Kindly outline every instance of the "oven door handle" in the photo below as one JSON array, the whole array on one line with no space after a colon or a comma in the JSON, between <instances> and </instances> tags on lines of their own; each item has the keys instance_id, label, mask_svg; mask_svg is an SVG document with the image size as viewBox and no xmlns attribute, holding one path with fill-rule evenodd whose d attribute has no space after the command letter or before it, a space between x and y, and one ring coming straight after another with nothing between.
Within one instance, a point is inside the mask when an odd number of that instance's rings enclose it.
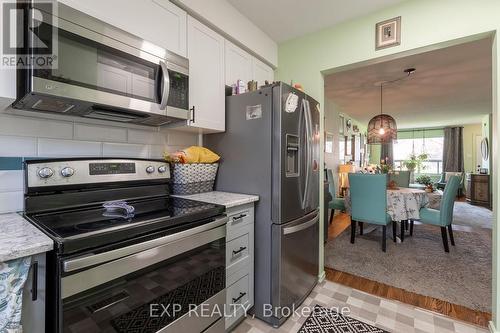
<instances>
[{"instance_id":1,"label":"oven door handle","mask_svg":"<svg viewBox=\"0 0 500 333\"><path fill-rule=\"evenodd\" d=\"M64 272L70 272L93 266L114 260L152 248L167 244L186 237L224 225L228 222L228 217L224 216L204 225L200 226L163 237L113 250L101 253L87 255L73 259L63 261L63 268Z\"/></svg>"},{"instance_id":2,"label":"oven door handle","mask_svg":"<svg viewBox=\"0 0 500 333\"><path fill-rule=\"evenodd\" d=\"M166 109L170 92L170 78L168 70L167 65L164 61L160 61L160 65L162 72L163 85L163 89L161 98L160 107L159 105L160 110L162 110Z\"/></svg>"}]
</instances>

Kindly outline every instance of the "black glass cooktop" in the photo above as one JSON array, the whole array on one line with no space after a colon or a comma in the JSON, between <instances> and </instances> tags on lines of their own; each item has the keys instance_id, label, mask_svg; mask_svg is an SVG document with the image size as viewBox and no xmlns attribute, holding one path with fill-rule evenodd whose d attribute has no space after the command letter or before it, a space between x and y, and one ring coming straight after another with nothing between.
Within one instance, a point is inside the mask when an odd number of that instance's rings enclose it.
<instances>
[{"instance_id":1,"label":"black glass cooktop","mask_svg":"<svg viewBox=\"0 0 500 333\"><path fill-rule=\"evenodd\" d=\"M87 246L97 245L97 238L104 239L110 242L156 230L172 228L184 224L207 219L220 215L224 210L223 206L167 196L138 200L124 201L133 208L133 213L129 213L124 209L106 209L102 204L47 213L32 214L26 215L30 220L49 234L57 242L62 243L80 240L87 240ZM93 237L96 241L92 242Z\"/></svg>"}]
</instances>

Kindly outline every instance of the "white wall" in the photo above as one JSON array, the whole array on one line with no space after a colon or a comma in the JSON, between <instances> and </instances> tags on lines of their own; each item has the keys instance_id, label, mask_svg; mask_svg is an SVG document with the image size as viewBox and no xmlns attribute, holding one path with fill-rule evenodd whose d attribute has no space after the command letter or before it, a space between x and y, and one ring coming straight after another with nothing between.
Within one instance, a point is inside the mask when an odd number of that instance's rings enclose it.
<instances>
[{"instance_id":1,"label":"white wall","mask_svg":"<svg viewBox=\"0 0 500 333\"><path fill-rule=\"evenodd\" d=\"M278 45L271 38L229 3L225 0L173 0L171 1L184 9L190 14L200 19L206 23L210 23L213 27L223 34L234 40L239 42L239 46L245 48L258 55L266 62L270 65L276 68L278 65Z\"/></svg>"}]
</instances>

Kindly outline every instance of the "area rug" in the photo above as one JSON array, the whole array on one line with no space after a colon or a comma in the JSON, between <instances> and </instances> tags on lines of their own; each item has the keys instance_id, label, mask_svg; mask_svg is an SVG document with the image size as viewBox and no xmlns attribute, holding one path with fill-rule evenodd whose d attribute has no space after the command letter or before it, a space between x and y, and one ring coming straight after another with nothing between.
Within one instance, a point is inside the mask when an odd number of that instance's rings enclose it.
<instances>
[{"instance_id":1,"label":"area rug","mask_svg":"<svg viewBox=\"0 0 500 333\"><path fill-rule=\"evenodd\" d=\"M341 271L396 287L422 295L429 296L480 311L491 312L492 261L492 230L486 226L492 222L477 216L471 221L466 218L457 216L454 223L469 226L480 223L482 227L467 228L470 232L456 230L454 233L456 246L450 246L450 253L444 253L440 230L438 227L420 224L415 224L414 236L406 237L403 243L393 243L392 239L388 236L386 253L381 251L382 228L377 228L372 232L361 236L357 233L355 244L350 244L350 227L343 231L339 237L329 241L325 248L325 266ZM467 207L461 207L457 204L459 210ZM391 234L390 227L387 234Z\"/></svg>"},{"instance_id":2,"label":"area rug","mask_svg":"<svg viewBox=\"0 0 500 333\"><path fill-rule=\"evenodd\" d=\"M475 206L465 202L456 202L454 206L454 219L453 223L456 225L485 228L492 229L493 219L493 212L486 208L479 206Z\"/></svg>"},{"instance_id":3,"label":"area rug","mask_svg":"<svg viewBox=\"0 0 500 333\"><path fill-rule=\"evenodd\" d=\"M355 319L347 316L344 316L332 310L316 305L312 313L306 320L298 332L299 333L374 333L388 333L388 332Z\"/></svg>"}]
</instances>

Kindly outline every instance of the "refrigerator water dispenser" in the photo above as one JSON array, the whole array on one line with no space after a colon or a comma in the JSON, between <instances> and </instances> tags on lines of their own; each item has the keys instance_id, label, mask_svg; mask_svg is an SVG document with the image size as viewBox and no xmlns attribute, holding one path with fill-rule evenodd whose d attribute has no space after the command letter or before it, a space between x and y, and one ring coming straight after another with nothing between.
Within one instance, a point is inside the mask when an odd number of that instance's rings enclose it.
<instances>
[{"instance_id":1,"label":"refrigerator water dispenser","mask_svg":"<svg viewBox=\"0 0 500 333\"><path fill-rule=\"evenodd\" d=\"M286 148L287 152L286 169L286 177L299 177L299 137L296 135L286 134Z\"/></svg>"}]
</instances>

